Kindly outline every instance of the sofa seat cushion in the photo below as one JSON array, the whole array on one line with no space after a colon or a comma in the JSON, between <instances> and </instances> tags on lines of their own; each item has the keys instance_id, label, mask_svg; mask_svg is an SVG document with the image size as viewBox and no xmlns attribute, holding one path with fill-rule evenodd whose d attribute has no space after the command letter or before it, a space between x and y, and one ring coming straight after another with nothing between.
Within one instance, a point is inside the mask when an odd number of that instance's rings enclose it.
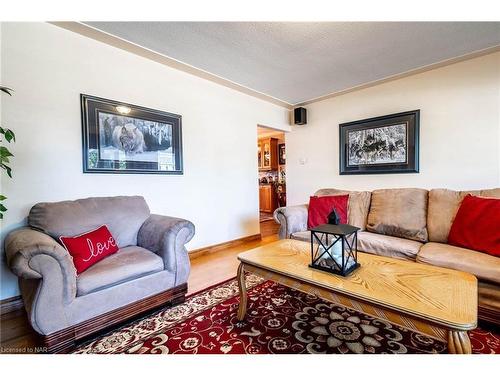
<instances>
[{"instance_id":1,"label":"sofa seat cushion","mask_svg":"<svg viewBox=\"0 0 500 375\"><path fill-rule=\"evenodd\" d=\"M358 232L358 250L368 253L400 259L409 259L414 260L423 244L419 242L407 239L367 232Z\"/></svg>"},{"instance_id":2,"label":"sofa seat cushion","mask_svg":"<svg viewBox=\"0 0 500 375\"><path fill-rule=\"evenodd\" d=\"M494 311L498 311L498 319L500 319L500 285L481 281L478 284L478 302L481 307Z\"/></svg>"},{"instance_id":3,"label":"sofa seat cushion","mask_svg":"<svg viewBox=\"0 0 500 375\"><path fill-rule=\"evenodd\" d=\"M147 249L135 246L130 246L124 248L95 264L80 274L77 278L77 296L81 296L119 284L164 270L164 264L162 258Z\"/></svg>"},{"instance_id":4,"label":"sofa seat cushion","mask_svg":"<svg viewBox=\"0 0 500 375\"><path fill-rule=\"evenodd\" d=\"M292 234L291 234L290 238L296 240L298 240L306 242L310 242L311 238L311 231L302 231L300 232L296 232ZM317 242L315 238L314 240L315 244ZM332 237L330 236L329 238L331 239ZM331 242L330 239L329 242Z\"/></svg>"},{"instance_id":5,"label":"sofa seat cushion","mask_svg":"<svg viewBox=\"0 0 500 375\"><path fill-rule=\"evenodd\" d=\"M291 234L290 237L292 239L303 241L310 242L311 236L311 232L309 231L303 231L299 232L296 232Z\"/></svg>"},{"instance_id":6,"label":"sofa seat cushion","mask_svg":"<svg viewBox=\"0 0 500 375\"><path fill-rule=\"evenodd\" d=\"M362 231L358 231L358 250L368 253L402 259L408 259L415 260L418 252L422 245L420 242L394 237L367 232ZM310 231L304 231L291 234L290 238L292 239L309 242L311 237Z\"/></svg>"},{"instance_id":7,"label":"sofa seat cushion","mask_svg":"<svg viewBox=\"0 0 500 375\"><path fill-rule=\"evenodd\" d=\"M434 242L430 242L422 246L417 257L417 262L424 263L467 272L473 274L480 279L500 284L500 258L476 251L450 245Z\"/></svg>"}]
</instances>

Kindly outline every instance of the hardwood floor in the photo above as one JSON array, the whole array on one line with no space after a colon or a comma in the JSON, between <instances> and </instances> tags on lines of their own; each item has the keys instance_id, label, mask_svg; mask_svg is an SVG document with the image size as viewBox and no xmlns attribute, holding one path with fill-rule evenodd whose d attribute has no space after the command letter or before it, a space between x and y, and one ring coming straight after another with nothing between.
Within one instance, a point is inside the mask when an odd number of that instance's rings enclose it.
<instances>
[{"instance_id":1,"label":"hardwood floor","mask_svg":"<svg viewBox=\"0 0 500 375\"><path fill-rule=\"evenodd\" d=\"M277 234L279 229L280 225L278 224L273 220L268 220L260 222L261 237L265 237Z\"/></svg>"},{"instance_id":2,"label":"hardwood floor","mask_svg":"<svg viewBox=\"0 0 500 375\"><path fill-rule=\"evenodd\" d=\"M204 289L210 286L236 276L239 263L237 259L237 254L244 251L251 249L270 242L276 241L278 238L276 234L265 237L261 240L252 241L223 251L208 254L192 260L191 265L191 273L188 284L188 295Z\"/></svg>"},{"instance_id":3,"label":"hardwood floor","mask_svg":"<svg viewBox=\"0 0 500 375\"><path fill-rule=\"evenodd\" d=\"M261 232L263 229L266 235L261 239L251 241L219 251L203 255L191 260L191 272L188 284L188 295L195 293L217 283L221 282L236 276L238 267L237 254L255 247L272 242L277 240L277 227L269 224L271 222L264 222L268 224L261 227ZM38 345L35 334L27 320L25 310L20 311L14 311L3 315L0 321L0 353L31 353L34 348Z\"/></svg>"}]
</instances>

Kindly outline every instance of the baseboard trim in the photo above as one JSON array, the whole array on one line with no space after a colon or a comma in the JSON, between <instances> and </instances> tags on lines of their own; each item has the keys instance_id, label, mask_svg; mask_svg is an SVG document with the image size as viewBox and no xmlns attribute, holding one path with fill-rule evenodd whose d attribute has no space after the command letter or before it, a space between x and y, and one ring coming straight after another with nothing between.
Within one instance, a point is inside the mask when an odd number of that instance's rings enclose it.
<instances>
[{"instance_id":1,"label":"baseboard trim","mask_svg":"<svg viewBox=\"0 0 500 375\"><path fill-rule=\"evenodd\" d=\"M6 315L6 314L23 309L24 307L23 301L21 296L19 295L20 296L16 296L6 299L0 300L0 316Z\"/></svg>"},{"instance_id":2,"label":"baseboard trim","mask_svg":"<svg viewBox=\"0 0 500 375\"><path fill-rule=\"evenodd\" d=\"M189 256L190 260L192 260L204 255L227 249L231 247L241 245L245 243L260 240L262 239L260 232L259 234L256 234L244 237L229 241L213 245L197 249L189 252Z\"/></svg>"}]
</instances>

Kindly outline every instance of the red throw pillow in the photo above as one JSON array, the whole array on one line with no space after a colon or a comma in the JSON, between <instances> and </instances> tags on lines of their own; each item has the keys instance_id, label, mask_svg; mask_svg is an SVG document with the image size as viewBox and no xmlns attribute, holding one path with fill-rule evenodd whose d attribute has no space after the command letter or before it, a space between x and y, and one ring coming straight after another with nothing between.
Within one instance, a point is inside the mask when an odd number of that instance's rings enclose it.
<instances>
[{"instance_id":1,"label":"red throw pillow","mask_svg":"<svg viewBox=\"0 0 500 375\"><path fill-rule=\"evenodd\" d=\"M116 253L119 249L114 239L106 225L104 225L92 231L87 232L75 237L60 237L61 242L73 258L73 261L78 274L84 271L88 268L111 254Z\"/></svg>"},{"instance_id":2,"label":"red throw pillow","mask_svg":"<svg viewBox=\"0 0 500 375\"><path fill-rule=\"evenodd\" d=\"M463 247L487 253L496 256L500 256L500 199L475 197L469 194L464 198L453 222L447 242L451 245Z\"/></svg>"},{"instance_id":3,"label":"red throw pillow","mask_svg":"<svg viewBox=\"0 0 500 375\"><path fill-rule=\"evenodd\" d=\"M349 195L338 195L336 196L311 196L310 198L308 212L308 228L310 229L328 222L328 215L335 209L340 218L340 224L347 224L347 215Z\"/></svg>"}]
</instances>

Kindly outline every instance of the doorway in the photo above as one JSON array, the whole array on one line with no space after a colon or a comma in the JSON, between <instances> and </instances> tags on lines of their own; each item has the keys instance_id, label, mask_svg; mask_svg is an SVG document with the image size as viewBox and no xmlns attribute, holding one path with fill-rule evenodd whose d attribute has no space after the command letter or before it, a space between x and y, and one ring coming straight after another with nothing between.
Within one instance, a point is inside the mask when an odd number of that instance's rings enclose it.
<instances>
[{"instance_id":1,"label":"doorway","mask_svg":"<svg viewBox=\"0 0 500 375\"><path fill-rule=\"evenodd\" d=\"M259 207L261 234L263 236L272 235L277 233L279 229L279 225L273 220L273 212L279 207L286 206L286 156L285 133L277 130L259 125L257 128L257 157L259 185Z\"/></svg>"}]
</instances>

